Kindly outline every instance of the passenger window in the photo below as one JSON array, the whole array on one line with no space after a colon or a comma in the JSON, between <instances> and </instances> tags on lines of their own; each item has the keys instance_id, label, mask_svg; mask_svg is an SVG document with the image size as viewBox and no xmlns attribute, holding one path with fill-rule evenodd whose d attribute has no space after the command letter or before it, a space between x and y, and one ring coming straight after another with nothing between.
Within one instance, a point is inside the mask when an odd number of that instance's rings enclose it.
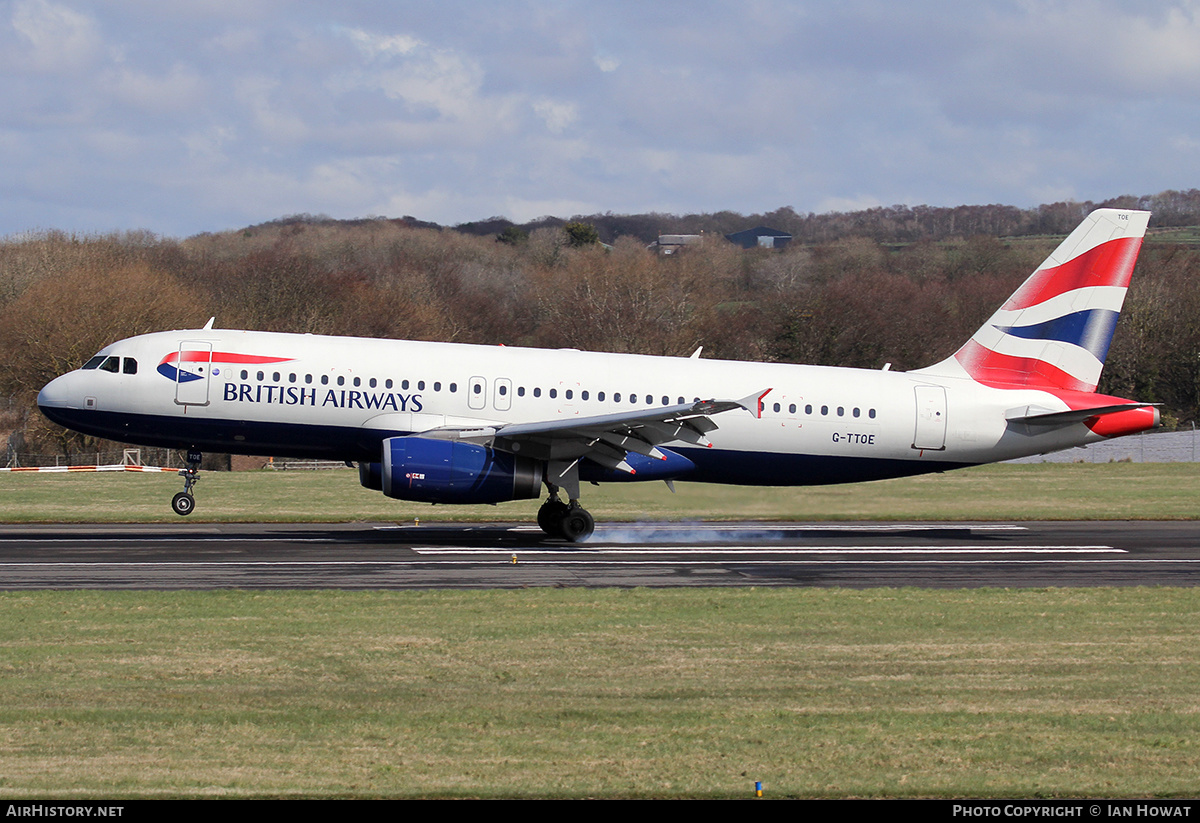
<instances>
[{"instance_id":1,"label":"passenger window","mask_svg":"<svg viewBox=\"0 0 1200 823\"><path fill-rule=\"evenodd\" d=\"M433 390L436 392L440 392L441 388L441 384L440 381L436 381L433 385Z\"/></svg>"},{"instance_id":2,"label":"passenger window","mask_svg":"<svg viewBox=\"0 0 1200 823\"><path fill-rule=\"evenodd\" d=\"M781 410L781 405L778 403L774 403L773 406L773 411L778 414Z\"/></svg>"},{"instance_id":3,"label":"passenger window","mask_svg":"<svg viewBox=\"0 0 1200 823\"><path fill-rule=\"evenodd\" d=\"M535 387L533 390L533 395L535 398L541 396L541 391L540 387Z\"/></svg>"},{"instance_id":4,"label":"passenger window","mask_svg":"<svg viewBox=\"0 0 1200 823\"><path fill-rule=\"evenodd\" d=\"M790 404L789 407L789 414L795 414L797 410L797 406L794 404Z\"/></svg>"},{"instance_id":5,"label":"passenger window","mask_svg":"<svg viewBox=\"0 0 1200 823\"><path fill-rule=\"evenodd\" d=\"M549 390L549 397L552 398L557 398L557 391L554 387Z\"/></svg>"},{"instance_id":6,"label":"passenger window","mask_svg":"<svg viewBox=\"0 0 1200 823\"><path fill-rule=\"evenodd\" d=\"M403 390L408 390L410 386L410 381L406 379L404 381L403 379L401 386Z\"/></svg>"},{"instance_id":7,"label":"passenger window","mask_svg":"<svg viewBox=\"0 0 1200 823\"><path fill-rule=\"evenodd\" d=\"M125 357L127 358L123 358L123 372L126 374L137 374L137 361L133 358Z\"/></svg>"},{"instance_id":8,"label":"passenger window","mask_svg":"<svg viewBox=\"0 0 1200 823\"><path fill-rule=\"evenodd\" d=\"M856 418L860 417L860 409L856 407L855 407L852 412L853 417Z\"/></svg>"},{"instance_id":9,"label":"passenger window","mask_svg":"<svg viewBox=\"0 0 1200 823\"><path fill-rule=\"evenodd\" d=\"M305 374L305 382L306 384L310 384L313 382L313 378L311 374Z\"/></svg>"},{"instance_id":10,"label":"passenger window","mask_svg":"<svg viewBox=\"0 0 1200 823\"><path fill-rule=\"evenodd\" d=\"M369 386L370 388L374 388L377 386L377 382L376 378L370 378L369 382Z\"/></svg>"},{"instance_id":11,"label":"passenger window","mask_svg":"<svg viewBox=\"0 0 1200 823\"><path fill-rule=\"evenodd\" d=\"M811 404L806 404L805 409L805 414L811 415L813 412L813 408Z\"/></svg>"},{"instance_id":12,"label":"passenger window","mask_svg":"<svg viewBox=\"0 0 1200 823\"><path fill-rule=\"evenodd\" d=\"M294 373L290 373L289 376L289 383L296 383L297 379L297 375Z\"/></svg>"},{"instance_id":13,"label":"passenger window","mask_svg":"<svg viewBox=\"0 0 1200 823\"><path fill-rule=\"evenodd\" d=\"M456 393L457 389L457 384L452 382L449 386L449 391L452 393Z\"/></svg>"},{"instance_id":14,"label":"passenger window","mask_svg":"<svg viewBox=\"0 0 1200 823\"><path fill-rule=\"evenodd\" d=\"M417 389L420 391L424 391L425 387L425 381L422 380L417 382Z\"/></svg>"},{"instance_id":15,"label":"passenger window","mask_svg":"<svg viewBox=\"0 0 1200 823\"><path fill-rule=\"evenodd\" d=\"M602 392L598 392L597 396L598 402L603 402L605 399L605 392L601 391Z\"/></svg>"},{"instance_id":16,"label":"passenger window","mask_svg":"<svg viewBox=\"0 0 1200 823\"><path fill-rule=\"evenodd\" d=\"M520 397L524 397L525 395L525 387L522 386L517 388L517 395Z\"/></svg>"},{"instance_id":17,"label":"passenger window","mask_svg":"<svg viewBox=\"0 0 1200 823\"><path fill-rule=\"evenodd\" d=\"M614 402L620 402L621 400L621 393L614 393L613 398Z\"/></svg>"},{"instance_id":18,"label":"passenger window","mask_svg":"<svg viewBox=\"0 0 1200 823\"><path fill-rule=\"evenodd\" d=\"M587 390L583 390L582 392L581 390L581 399L585 401L589 400L589 393Z\"/></svg>"},{"instance_id":19,"label":"passenger window","mask_svg":"<svg viewBox=\"0 0 1200 823\"><path fill-rule=\"evenodd\" d=\"M874 419L876 416L876 410L874 409L870 409L868 413L869 418Z\"/></svg>"},{"instance_id":20,"label":"passenger window","mask_svg":"<svg viewBox=\"0 0 1200 823\"><path fill-rule=\"evenodd\" d=\"M837 416L841 417L844 416L844 407L837 407Z\"/></svg>"},{"instance_id":21,"label":"passenger window","mask_svg":"<svg viewBox=\"0 0 1200 823\"><path fill-rule=\"evenodd\" d=\"M322 375L321 378L321 384L324 385L328 385L329 381L329 376L327 375Z\"/></svg>"},{"instance_id":22,"label":"passenger window","mask_svg":"<svg viewBox=\"0 0 1200 823\"><path fill-rule=\"evenodd\" d=\"M573 398L573 391L569 389L565 391L565 397L568 401L569 400Z\"/></svg>"},{"instance_id":23,"label":"passenger window","mask_svg":"<svg viewBox=\"0 0 1200 823\"><path fill-rule=\"evenodd\" d=\"M242 370L240 374L241 379L244 380L248 379L248 371L246 370Z\"/></svg>"},{"instance_id":24,"label":"passenger window","mask_svg":"<svg viewBox=\"0 0 1200 823\"><path fill-rule=\"evenodd\" d=\"M389 378L385 380L385 388L389 390L393 388L393 380Z\"/></svg>"},{"instance_id":25,"label":"passenger window","mask_svg":"<svg viewBox=\"0 0 1200 823\"><path fill-rule=\"evenodd\" d=\"M498 388L500 396L507 396L507 386L502 384Z\"/></svg>"},{"instance_id":26,"label":"passenger window","mask_svg":"<svg viewBox=\"0 0 1200 823\"><path fill-rule=\"evenodd\" d=\"M273 382L277 382L276 383L280 382L281 377L280 373L276 372L274 373L273 374Z\"/></svg>"},{"instance_id":27,"label":"passenger window","mask_svg":"<svg viewBox=\"0 0 1200 823\"><path fill-rule=\"evenodd\" d=\"M338 376L337 379L337 385L342 386L345 384L345 380L344 376Z\"/></svg>"},{"instance_id":28,"label":"passenger window","mask_svg":"<svg viewBox=\"0 0 1200 823\"><path fill-rule=\"evenodd\" d=\"M258 370L257 375L257 380L259 381L263 381L264 379L264 372Z\"/></svg>"},{"instance_id":29,"label":"passenger window","mask_svg":"<svg viewBox=\"0 0 1200 823\"><path fill-rule=\"evenodd\" d=\"M820 411L821 415L825 416L829 414L829 410L828 406L822 405Z\"/></svg>"},{"instance_id":30,"label":"passenger window","mask_svg":"<svg viewBox=\"0 0 1200 823\"><path fill-rule=\"evenodd\" d=\"M353 380L353 386L358 388L361 384L361 379L358 377L354 377Z\"/></svg>"},{"instance_id":31,"label":"passenger window","mask_svg":"<svg viewBox=\"0 0 1200 823\"><path fill-rule=\"evenodd\" d=\"M472 384L472 389L473 393L477 395L481 394L482 390L482 385L478 383Z\"/></svg>"}]
</instances>

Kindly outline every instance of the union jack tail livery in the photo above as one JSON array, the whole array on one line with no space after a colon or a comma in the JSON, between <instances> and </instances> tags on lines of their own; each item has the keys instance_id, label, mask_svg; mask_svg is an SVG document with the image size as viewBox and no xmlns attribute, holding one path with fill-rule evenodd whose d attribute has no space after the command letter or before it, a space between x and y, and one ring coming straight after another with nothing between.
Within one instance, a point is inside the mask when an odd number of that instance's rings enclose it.
<instances>
[{"instance_id":1,"label":"union jack tail livery","mask_svg":"<svg viewBox=\"0 0 1200 823\"><path fill-rule=\"evenodd\" d=\"M1092 392L1096 389L1150 215L1150 212L1103 209L1092 212L953 357L923 372L948 375L964 373L979 383L996 388L1024 388Z\"/></svg>"}]
</instances>

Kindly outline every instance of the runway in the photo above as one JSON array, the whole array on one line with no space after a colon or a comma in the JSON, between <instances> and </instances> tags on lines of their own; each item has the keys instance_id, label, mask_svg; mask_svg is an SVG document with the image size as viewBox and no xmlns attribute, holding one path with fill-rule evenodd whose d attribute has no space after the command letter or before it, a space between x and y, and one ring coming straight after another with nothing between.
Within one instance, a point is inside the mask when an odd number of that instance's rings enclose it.
<instances>
[{"instance_id":1,"label":"runway","mask_svg":"<svg viewBox=\"0 0 1200 823\"><path fill-rule=\"evenodd\" d=\"M370 523L316 525L228 524L0 526L0 590L53 589L349 589L512 588L544 586L623 587L729 586L896 587L1200 586L1200 522L1095 521L1018 523L832 523L612 524L600 526L591 540L581 546L548 539L535 527L523 524L444 524L420 526Z\"/></svg>"}]
</instances>

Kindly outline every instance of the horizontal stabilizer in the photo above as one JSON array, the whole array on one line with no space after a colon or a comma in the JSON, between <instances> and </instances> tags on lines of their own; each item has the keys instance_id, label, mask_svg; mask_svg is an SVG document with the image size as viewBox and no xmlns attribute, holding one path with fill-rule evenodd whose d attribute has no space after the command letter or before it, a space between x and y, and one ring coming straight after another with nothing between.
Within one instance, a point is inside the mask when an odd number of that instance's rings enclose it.
<instances>
[{"instance_id":1,"label":"horizontal stabilizer","mask_svg":"<svg viewBox=\"0 0 1200 823\"><path fill-rule=\"evenodd\" d=\"M1132 402L1099 407L1058 411L1049 410L1042 407L1032 406L1019 407L1008 411L1005 416L1007 421L1036 425L1052 426L1072 424L1107 415L1147 408L1153 408L1162 405L1157 403L1141 403Z\"/></svg>"}]
</instances>

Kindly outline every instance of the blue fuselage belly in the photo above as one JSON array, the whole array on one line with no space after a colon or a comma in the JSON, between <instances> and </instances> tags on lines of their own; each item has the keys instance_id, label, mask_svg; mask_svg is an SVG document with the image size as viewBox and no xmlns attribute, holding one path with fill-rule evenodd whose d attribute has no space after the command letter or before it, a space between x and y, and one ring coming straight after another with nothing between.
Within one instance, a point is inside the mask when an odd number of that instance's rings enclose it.
<instances>
[{"instance_id":1,"label":"blue fuselage belly","mask_svg":"<svg viewBox=\"0 0 1200 823\"><path fill-rule=\"evenodd\" d=\"M412 432L322 425L197 418L190 419L98 411L43 407L42 412L55 423L90 435L138 445L228 453L361 462L379 462L384 439L406 435ZM695 464L695 469L673 478L686 481L767 486L823 485L903 477L958 468L973 464L842 456L816 455L681 447L672 449Z\"/></svg>"}]
</instances>

